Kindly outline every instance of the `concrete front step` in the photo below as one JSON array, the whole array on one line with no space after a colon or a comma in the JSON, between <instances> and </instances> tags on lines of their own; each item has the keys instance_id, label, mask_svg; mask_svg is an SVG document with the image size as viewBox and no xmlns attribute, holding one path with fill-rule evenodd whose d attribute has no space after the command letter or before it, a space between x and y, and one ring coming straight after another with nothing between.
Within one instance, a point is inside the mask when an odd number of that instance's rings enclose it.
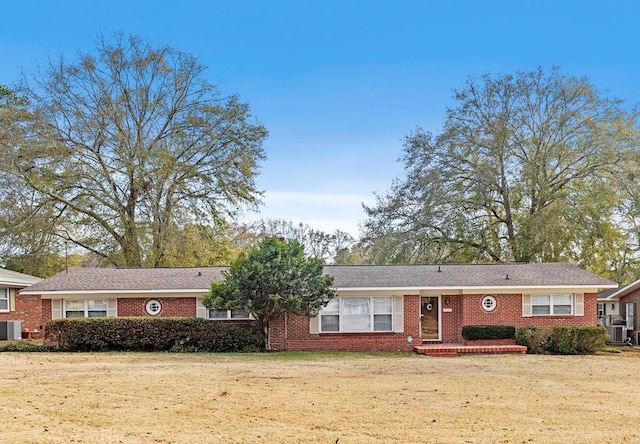
<instances>
[{"instance_id":1,"label":"concrete front step","mask_svg":"<svg viewBox=\"0 0 640 444\"><path fill-rule=\"evenodd\" d=\"M452 345L445 345L435 344L433 345L418 345L414 347L414 351L417 353L435 357L451 357L458 356L462 354L525 354L527 349L525 346L513 345L486 345L478 346Z\"/></svg>"}]
</instances>

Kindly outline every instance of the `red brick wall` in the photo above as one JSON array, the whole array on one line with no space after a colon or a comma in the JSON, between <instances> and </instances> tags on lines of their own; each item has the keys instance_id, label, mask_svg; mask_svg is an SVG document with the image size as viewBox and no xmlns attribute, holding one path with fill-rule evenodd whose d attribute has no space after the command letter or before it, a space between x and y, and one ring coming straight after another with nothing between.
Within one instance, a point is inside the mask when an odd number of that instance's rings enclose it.
<instances>
[{"instance_id":1,"label":"red brick wall","mask_svg":"<svg viewBox=\"0 0 640 444\"><path fill-rule=\"evenodd\" d=\"M633 343L638 345L638 333L636 332L640 330L640 290L636 290L621 298L619 302L621 305L627 303L637 303L636 310L637 310L636 317L636 330L632 331L628 331L628 336L631 337Z\"/></svg>"},{"instance_id":2,"label":"red brick wall","mask_svg":"<svg viewBox=\"0 0 640 444\"><path fill-rule=\"evenodd\" d=\"M15 301L15 307L11 307L12 311L5 313L0 313L0 320L22 320L22 328L31 330L35 329L39 329L42 324L42 312L41 299L39 295L20 295L16 290Z\"/></svg>"},{"instance_id":3,"label":"red brick wall","mask_svg":"<svg viewBox=\"0 0 640 444\"><path fill-rule=\"evenodd\" d=\"M626 295L620 299L620 304L630 303L634 303L634 302L640 305L640 289L632 292L627 295ZM637 308L640 309L640 307Z\"/></svg>"},{"instance_id":4,"label":"red brick wall","mask_svg":"<svg viewBox=\"0 0 640 444\"><path fill-rule=\"evenodd\" d=\"M52 303L51 299L42 299L42 320L43 326L48 321L52 319Z\"/></svg>"},{"instance_id":5,"label":"red brick wall","mask_svg":"<svg viewBox=\"0 0 640 444\"><path fill-rule=\"evenodd\" d=\"M443 295L440 300L442 305L441 336L443 343L461 343L462 341L461 331L462 319L462 297L453 295ZM447 298L449 301L448 305L446 302ZM449 309L452 311L444 311Z\"/></svg>"},{"instance_id":6,"label":"red brick wall","mask_svg":"<svg viewBox=\"0 0 640 444\"><path fill-rule=\"evenodd\" d=\"M420 296L416 295L404 295L404 331L405 335L412 335L414 344L415 344L421 341L420 337L421 333L420 328Z\"/></svg>"},{"instance_id":7,"label":"red brick wall","mask_svg":"<svg viewBox=\"0 0 640 444\"><path fill-rule=\"evenodd\" d=\"M569 326L597 326L597 294L587 292L584 296L584 316L542 316L522 317L522 294L495 294L491 295L496 299L496 308L492 311L485 311L481 306L481 300L486 294L455 296L450 296L454 313L443 313L443 342L463 342L461 332L464 325L511 325L517 327L533 326L538 327ZM456 311L460 312L458 316L446 316L453 315Z\"/></svg>"},{"instance_id":8,"label":"red brick wall","mask_svg":"<svg viewBox=\"0 0 640 444\"><path fill-rule=\"evenodd\" d=\"M329 333L309 334L309 319L304 316L283 316L271 323L271 347L275 350L322 351L411 351L413 346L421 343L420 322L420 297L416 295L409 295L404 297L404 333ZM558 325L585 326L597 325L597 308L596 293L584 294L585 316L544 316L522 317L522 296L518 294L504 294L492 295L496 298L497 306L493 311L488 312L481 308L481 301L485 294L471 295L443 295L440 300L442 305L442 343L464 343L462 336L462 326L467 325L510 325L518 327L527 326L554 326ZM409 335L413 337L413 343L409 344L406 339ZM445 303L448 296L449 304Z\"/></svg>"},{"instance_id":9,"label":"red brick wall","mask_svg":"<svg viewBox=\"0 0 640 444\"><path fill-rule=\"evenodd\" d=\"M312 351L412 351L413 346L420 342L420 297L413 295L404 297L404 333L387 332L383 333L329 333L309 334L309 318L305 316L288 315L280 317L271 323L270 343L273 350ZM412 336L413 340L411 344L407 341L408 336Z\"/></svg>"},{"instance_id":10,"label":"red brick wall","mask_svg":"<svg viewBox=\"0 0 640 444\"><path fill-rule=\"evenodd\" d=\"M117 301L117 316L121 317L130 316L150 316L146 311L145 306L148 301L153 299L159 301L161 305L161 312L155 316L168 317L176 316L185 317L193 317L197 316L196 297L154 298L153 298L119 298Z\"/></svg>"}]
</instances>

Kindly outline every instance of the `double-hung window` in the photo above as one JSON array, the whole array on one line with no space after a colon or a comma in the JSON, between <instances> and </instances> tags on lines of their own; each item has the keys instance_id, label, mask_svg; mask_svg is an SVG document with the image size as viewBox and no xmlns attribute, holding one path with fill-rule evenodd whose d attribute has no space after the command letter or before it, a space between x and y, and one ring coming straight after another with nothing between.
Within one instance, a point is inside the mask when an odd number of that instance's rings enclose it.
<instances>
[{"instance_id":1,"label":"double-hung window","mask_svg":"<svg viewBox=\"0 0 640 444\"><path fill-rule=\"evenodd\" d=\"M350 297L348 298L336 298L331 300L320 313L320 332L361 332L384 331L392 331L393 303L393 297Z\"/></svg>"},{"instance_id":2,"label":"double-hung window","mask_svg":"<svg viewBox=\"0 0 640 444\"><path fill-rule=\"evenodd\" d=\"M207 309L207 313L208 319L218 320L231 319L250 319L250 314L244 311L237 309L226 310L222 309Z\"/></svg>"},{"instance_id":3,"label":"double-hung window","mask_svg":"<svg viewBox=\"0 0 640 444\"><path fill-rule=\"evenodd\" d=\"M107 312L108 304L107 300L64 300L64 318L91 317L107 317Z\"/></svg>"},{"instance_id":4,"label":"double-hung window","mask_svg":"<svg viewBox=\"0 0 640 444\"><path fill-rule=\"evenodd\" d=\"M532 315L573 315L573 294L550 294L548 295L532 295Z\"/></svg>"},{"instance_id":5,"label":"double-hung window","mask_svg":"<svg viewBox=\"0 0 640 444\"><path fill-rule=\"evenodd\" d=\"M9 289L7 288L0 288L0 312L8 312L10 308L9 295Z\"/></svg>"}]
</instances>

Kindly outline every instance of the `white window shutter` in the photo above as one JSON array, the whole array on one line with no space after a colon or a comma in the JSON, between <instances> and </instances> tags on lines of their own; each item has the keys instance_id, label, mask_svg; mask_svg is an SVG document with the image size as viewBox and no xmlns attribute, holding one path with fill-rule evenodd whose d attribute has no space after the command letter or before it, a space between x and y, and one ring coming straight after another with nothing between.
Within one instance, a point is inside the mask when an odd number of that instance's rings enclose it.
<instances>
[{"instance_id":1,"label":"white window shutter","mask_svg":"<svg viewBox=\"0 0 640 444\"><path fill-rule=\"evenodd\" d=\"M110 317L117 317L117 299L108 299L107 302L107 316Z\"/></svg>"},{"instance_id":2,"label":"white window shutter","mask_svg":"<svg viewBox=\"0 0 640 444\"><path fill-rule=\"evenodd\" d=\"M584 316L584 294L582 293L577 293L575 294L574 295L574 315L577 316Z\"/></svg>"},{"instance_id":3,"label":"white window shutter","mask_svg":"<svg viewBox=\"0 0 640 444\"><path fill-rule=\"evenodd\" d=\"M10 288L8 289L9 295L9 311L15 311L15 296L16 290L12 288Z\"/></svg>"},{"instance_id":4,"label":"white window shutter","mask_svg":"<svg viewBox=\"0 0 640 444\"><path fill-rule=\"evenodd\" d=\"M318 334L319 332L320 322L320 315L313 317L310 318L309 325L309 333L312 334Z\"/></svg>"},{"instance_id":5,"label":"white window shutter","mask_svg":"<svg viewBox=\"0 0 640 444\"><path fill-rule=\"evenodd\" d=\"M522 297L522 316L525 317L532 317L532 300L531 295L527 294L523 294Z\"/></svg>"},{"instance_id":6,"label":"white window shutter","mask_svg":"<svg viewBox=\"0 0 640 444\"><path fill-rule=\"evenodd\" d=\"M51 300L52 310L52 319L58 319L62 318L62 300Z\"/></svg>"},{"instance_id":7,"label":"white window shutter","mask_svg":"<svg viewBox=\"0 0 640 444\"><path fill-rule=\"evenodd\" d=\"M206 319L207 317L207 309L205 305L203 303L203 299L201 298L197 298L196 300L197 304L196 311L196 317Z\"/></svg>"},{"instance_id":8,"label":"white window shutter","mask_svg":"<svg viewBox=\"0 0 640 444\"><path fill-rule=\"evenodd\" d=\"M404 332L404 298L401 294L401 296L393 296L393 332L400 333Z\"/></svg>"}]
</instances>

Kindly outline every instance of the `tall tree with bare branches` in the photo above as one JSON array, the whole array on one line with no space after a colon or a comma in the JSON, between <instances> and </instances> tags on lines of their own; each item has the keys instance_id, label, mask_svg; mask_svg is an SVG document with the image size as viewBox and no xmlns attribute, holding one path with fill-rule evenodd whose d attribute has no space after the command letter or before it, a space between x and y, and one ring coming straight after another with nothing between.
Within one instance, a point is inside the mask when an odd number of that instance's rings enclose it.
<instances>
[{"instance_id":1,"label":"tall tree with bare branches","mask_svg":"<svg viewBox=\"0 0 640 444\"><path fill-rule=\"evenodd\" d=\"M364 234L371 260L375 262L458 262L513 261L524 262L570 260L589 266L595 256L581 253L597 240L600 257L624 249L614 215L618 204L616 184L612 180L622 159L638 147L637 122L634 115L623 110L620 101L597 90L587 79L564 75L556 67L550 71L539 70L499 76L485 75L470 79L463 89L454 92L455 106L448 110L442 131L436 135L419 129L406 136L404 147L405 176L395 182L388 193L378 196L376 204L366 208L368 219L364 225Z\"/></svg>"},{"instance_id":2,"label":"tall tree with bare branches","mask_svg":"<svg viewBox=\"0 0 640 444\"><path fill-rule=\"evenodd\" d=\"M255 205L261 197L254 180L264 156L262 144L267 135L266 129L251 118L249 107L234 95L226 96L207 80L205 67L193 56L166 46L154 46L140 37L117 34L110 40L99 37L95 53L80 53L72 62L63 58L53 61L32 78L26 80L18 91L29 114L18 126L24 129L22 138L3 143L2 167L4 180L30 199L29 205L33 215L46 216L48 231L118 266L161 266L165 263L167 247L175 241L172 237L184 227L195 224L212 224L231 215L240 207Z\"/></svg>"}]
</instances>

